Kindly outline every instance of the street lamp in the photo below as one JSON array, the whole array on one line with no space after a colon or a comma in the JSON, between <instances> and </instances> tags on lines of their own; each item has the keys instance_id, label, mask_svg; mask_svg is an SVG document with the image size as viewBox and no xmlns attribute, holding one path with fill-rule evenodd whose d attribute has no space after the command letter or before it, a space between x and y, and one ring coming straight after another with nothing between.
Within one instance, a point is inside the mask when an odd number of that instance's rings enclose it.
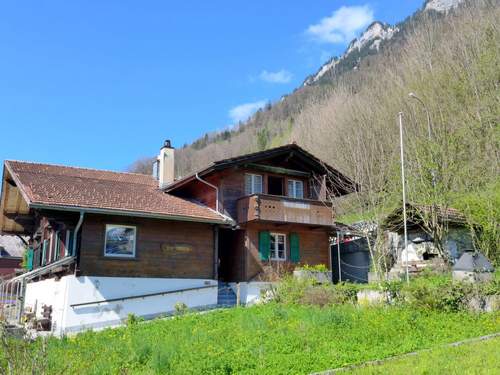
<instances>
[{"instance_id":1,"label":"street lamp","mask_svg":"<svg viewBox=\"0 0 500 375\"><path fill-rule=\"evenodd\" d=\"M415 93L411 92L408 95L409 97L414 99L418 101L423 107L426 112L427 118L428 132L428 136L430 142L432 139L432 134L431 119L430 114L426 105L424 101L418 97Z\"/></svg>"},{"instance_id":2,"label":"street lamp","mask_svg":"<svg viewBox=\"0 0 500 375\"><path fill-rule=\"evenodd\" d=\"M427 106L423 100L418 97L415 93L411 92L408 95L409 97L414 99L418 101L423 107L425 111L427 116L428 138L430 142L433 140L433 136L430 113ZM433 170L431 170L432 184L432 185L435 190L436 184L436 172ZM432 157L432 152L431 155L431 162L433 162Z\"/></svg>"},{"instance_id":3,"label":"street lamp","mask_svg":"<svg viewBox=\"0 0 500 375\"><path fill-rule=\"evenodd\" d=\"M403 121L402 123L403 112L399 112L398 115L399 119L400 139L400 151L401 169L402 187L403 209L404 238L404 248L406 252L405 256L406 266L406 282L409 283L409 265L408 246L407 225L406 202L406 184L405 179L404 156L403 129Z\"/></svg>"}]
</instances>

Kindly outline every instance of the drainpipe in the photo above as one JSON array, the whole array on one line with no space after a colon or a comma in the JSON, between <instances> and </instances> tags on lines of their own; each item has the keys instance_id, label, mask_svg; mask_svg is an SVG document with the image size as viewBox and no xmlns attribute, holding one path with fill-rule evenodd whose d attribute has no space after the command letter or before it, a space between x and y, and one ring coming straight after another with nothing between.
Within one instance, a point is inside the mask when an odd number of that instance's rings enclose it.
<instances>
[{"instance_id":1,"label":"drainpipe","mask_svg":"<svg viewBox=\"0 0 500 375\"><path fill-rule=\"evenodd\" d=\"M199 177L198 173L195 174L196 179L214 189L216 194L216 210L219 214L219 193L218 188L214 185Z\"/></svg>"},{"instance_id":2,"label":"drainpipe","mask_svg":"<svg viewBox=\"0 0 500 375\"><path fill-rule=\"evenodd\" d=\"M84 211L80 211L80 215L79 220L75 228L73 238L73 242L72 255L75 256L76 256L77 243L77 236L83 222L84 216Z\"/></svg>"}]
</instances>

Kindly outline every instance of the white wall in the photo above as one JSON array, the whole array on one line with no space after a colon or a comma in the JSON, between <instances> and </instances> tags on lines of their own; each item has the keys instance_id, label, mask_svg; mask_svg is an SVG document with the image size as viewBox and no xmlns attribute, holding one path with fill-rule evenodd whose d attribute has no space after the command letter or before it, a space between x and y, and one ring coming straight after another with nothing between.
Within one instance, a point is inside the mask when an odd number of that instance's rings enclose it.
<instances>
[{"instance_id":1,"label":"white wall","mask_svg":"<svg viewBox=\"0 0 500 375\"><path fill-rule=\"evenodd\" d=\"M267 290L270 290L274 284L270 282L239 282L240 303L247 305L251 305L257 303L261 298L261 294ZM230 286L234 293L237 295L238 283L229 283Z\"/></svg>"},{"instance_id":2,"label":"white wall","mask_svg":"<svg viewBox=\"0 0 500 375\"><path fill-rule=\"evenodd\" d=\"M213 280L195 279L136 278L102 277L76 277L71 275L62 277L58 282L53 279L29 283L27 287L25 306L33 306L37 303L37 316L41 315L41 304L52 305L53 309L53 332L58 335L71 332L76 332L87 329L114 326L122 323L130 313L141 317L149 318L174 311L176 303L180 302L184 303L190 308L197 308L216 305L217 301L217 281ZM82 306L71 306L71 305L112 299L198 287L214 286L210 288L134 299L122 300Z\"/></svg>"}]
</instances>

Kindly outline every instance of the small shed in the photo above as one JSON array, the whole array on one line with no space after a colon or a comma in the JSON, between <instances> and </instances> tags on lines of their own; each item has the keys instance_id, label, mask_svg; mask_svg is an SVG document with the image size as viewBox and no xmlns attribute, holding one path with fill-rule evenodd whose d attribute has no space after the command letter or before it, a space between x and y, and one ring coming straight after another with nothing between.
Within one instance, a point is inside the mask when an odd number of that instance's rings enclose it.
<instances>
[{"instance_id":1,"label":"small shed","mask_svg":"<svg viewBox=\"0 0 500 375\"><path fill-rule=\"evenodd\" d=\"M481 282L488 281L493 279L494 268L490 261L481 253L478 252L466 251L459 259L453 267L453 279L458 281Z\"/></svg>"},{"instance_id":2,"label":"small shed","mask_svg":"<svg viewBox=\"0 0 500 375\"><path fill-rule=\"evenodd\" d=\"M457 210L452 208L444 208L437 206L433 207L421 205L407 204L408 245L406 249L404 245L403 216L403 211L400 207L387 216L382 225L386 235L385 245L389 252L394 255L396 262L400 265L404 263L407 258L410 264L424 266L426 262L434 258L438 258L439 254L434 240L427 231L424 224L424 218L429 216L434 213L439 221L446 227L446 234L443 245L445 250L452 261L456 261L465 251L473 248L473 242L470 228L463 214Z\"/></svg>"}]
</instances>

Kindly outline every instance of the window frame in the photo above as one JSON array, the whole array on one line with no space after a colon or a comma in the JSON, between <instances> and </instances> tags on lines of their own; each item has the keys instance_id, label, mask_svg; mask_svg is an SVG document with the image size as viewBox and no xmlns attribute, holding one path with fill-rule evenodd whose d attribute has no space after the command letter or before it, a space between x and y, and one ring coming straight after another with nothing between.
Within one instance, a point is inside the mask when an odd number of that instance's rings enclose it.
<instances>
[{"instance_id":1,"label":"window frame","mask_svg":"<svg viewBox=\"0 0 500 375\"><path fill-rule=\"evenodd\" d=\"M287 184L287 196L291 198L300 199L304 199L305 194L304 187L304 180L294 179L289 178ZM302 186L302 195L301 197L297 197L296 194L296 187L297 183L300 183ZM293 188L293 195L290 195L290 192L289 185L291 181Z\"/></svg>"},{"instance_id":2,"label":"window frame","mask_svg":"<svg viewBox=\"0 0 500 375\"><path fill-rule=\"evenodd\" d=\"M112 224L106 224L105 226L104 237L104 241L103 256L106 258L119 258L134 259L136 258L137 238L137 227L132 225ZM107 254L106 249L107 251L107 236L108 228L111 228L109 227L120 228L126 228L133 229L134 231L134 236L133 253L132 255L122 254Z\"/></svg>"},{"instance_id":3,"label":"window frame","mask_svg":"<svg viewBox=\"0 0 500 375\"><path fill-rule=\"evenodd\" d=\"M248 173L245 173L245 193L246 195L263 194L264 192L264 177L262 174L252 173ZM254 185L255 177L258 176L260 177L260 183L261 191L259 192L254 191L255 183ZM251 190L250 192L246 191L246 180L247 176L249 176L251 177L251 181L250 186L251 184Z\"/></svg>"},{"instance_id":4,"label":"window frame","mask_svg":"<svg viewBox=\"0 0 500 375\"><path fill-rule=\"evenodd\" d=\"M269 260L276 261L286 261L287 259L287 236L285 233L271 232L268 234L270 235L269 250ZM282 258L274 257L274 256L279 254L278 248L274 249L273 250L271 243L272 245L271 237L275 237L275 242L274 240L275 246L278 244L277 237L282 235L283 239L284 253L284 257Z\"/></svg>"}]
</instances>

